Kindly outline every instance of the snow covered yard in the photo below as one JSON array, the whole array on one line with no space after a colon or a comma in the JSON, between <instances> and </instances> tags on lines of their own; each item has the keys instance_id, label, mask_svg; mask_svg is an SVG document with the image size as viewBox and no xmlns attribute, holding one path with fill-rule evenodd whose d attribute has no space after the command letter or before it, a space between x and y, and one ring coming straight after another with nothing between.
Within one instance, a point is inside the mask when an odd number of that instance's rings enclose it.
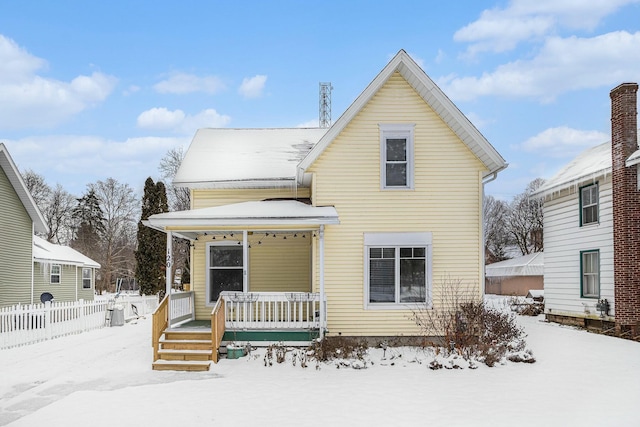
<instances>
[{"instance_id":1,"label":"snow covered yard","mask_svg":"<svg viewBox=\"0 0 640 427\"><path fill-rule=\"evenodd\" d=\"M527 342L537 360L534 364L509 363L491 368L481 365L476 370L429 370L428 365L431 359L420 350L405 348L394 350L395 359L382 360L382 349L373 349L368 357L374 364L366 369L336 368L335 364L321 364L318 371L312 361L306 370L289 362L264 368L264 350L255 351L253 356L234 360L223 359L208 372L160 372L151 370L150 318L122 326L103 329L23 347L0 351L0 425L23 426L48 425L134 426L219 425L244 424L267 426L332 425L541 426L592 425L619 426L640 425L640 344L543 322L541 318L519 317L528 335Z\"/></svg>"}]
</instances>

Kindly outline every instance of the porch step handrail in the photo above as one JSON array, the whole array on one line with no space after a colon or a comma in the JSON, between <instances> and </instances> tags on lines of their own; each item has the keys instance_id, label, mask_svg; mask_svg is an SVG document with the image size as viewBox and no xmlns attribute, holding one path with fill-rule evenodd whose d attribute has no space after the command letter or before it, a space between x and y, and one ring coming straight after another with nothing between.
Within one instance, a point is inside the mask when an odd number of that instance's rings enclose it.
<instances>
[{"instance_id":1,"label":"porch step handrail","mask_svg":"<svg viewBox=\"0 0 640 427\"><path fill-rule=\"evenodd\" d=\"M225 303L225 325L227 329L317 329L321 328L320 315L320 294L309 292L231 292L225 291L220 294Z\"/></svg>"},{"instance_id":2,"label":"porch step handrail","mask_svg":"<svg viewBox=\"0 0 640 427\"><path fill-rule=\"evenodd\" d=\"M152 315L152 345L154 354L153 359L154 362L159 359L159 342L161 337L169 324L169 308L168 297L166 295Z\"/></svg>"},{"instance_id":3,"label":"porch step handrail","mask_svg":"<svg viewBox=\"0 0 640 427\"><path fill-rule=\"evenodd\" d=\"M225 330L225 322L224 318L225 310L225 301L221 296L216 303L212 311L211 316L212 351L212 359L214 363L218 363L219 348L223 338Z\"/></svg>"}]
</instances>

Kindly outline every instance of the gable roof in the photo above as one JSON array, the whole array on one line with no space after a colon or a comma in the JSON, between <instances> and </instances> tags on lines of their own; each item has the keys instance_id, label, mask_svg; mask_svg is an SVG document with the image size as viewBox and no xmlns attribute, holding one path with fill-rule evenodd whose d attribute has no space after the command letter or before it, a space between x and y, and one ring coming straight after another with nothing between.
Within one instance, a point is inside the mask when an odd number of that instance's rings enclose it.
<instances>
[{"instance_id":1,"label":"gable roof","mask_svg":"<svg viewBox=\"0 0 640 427\"><path fill-rule=\"evenodd\" d=\"M185 186L191 188L250 188L291 186L296 176L296 169L298 164L328 130L324 128L269 128L257 129L205 128L197 131L173 181L174 185Z\"/></svg>"},{"instance_id":2,"label":"gable roof","mask_svg":"<svg viewBox=\"0 0 640 427\"><path fill-rule=\"evenodd\" d=\"M100 264L72 248L70 247L51 243L37 236L34 236L33 245L33 255L34 261L49 263L56 263L68 265L73 265L87 267L100 268Z\"/></svg>"},{"instance_id":3,"label":"gable roof","mask_svg":"<svg viewBox=\"0 0 640 427\"><path fill-rule=\"evenodd\" d=\"M584 151L569 163L532 194L537 197L542 197L556 193L568 188L577 186L588 181L592 181L611 172L611 146L610 141L602 144L592 147Z\"/></svg>"},{"instance_id":4,"label":"gable roof","mask_svg":"<svg viewBox=\"0 0 640 427\"><path fill-rule=\"evenodd\" d=\"M484 176L488 176L505 169L508 165L502 157L486 139L431 79L426 74L404 50L400 50L333 125L300 163L298 171L298 180L301 181L304 173L380 89L397 70L409 84L436 113L488 169Z\"/></svg>"},{"instance_id":5,"label":"gable roof","mask_svg":"<svg viewBox=\"0 0 640 427\"><path fill-rule=\"evenodd\" d=\"M0 167L4 172L19 198L28 214L33 222L35 231L44 233L48 232L48 228L42 215L29 191L26 186L23 179L4 144L0 142Z\"/></svg>"}]
</instances>

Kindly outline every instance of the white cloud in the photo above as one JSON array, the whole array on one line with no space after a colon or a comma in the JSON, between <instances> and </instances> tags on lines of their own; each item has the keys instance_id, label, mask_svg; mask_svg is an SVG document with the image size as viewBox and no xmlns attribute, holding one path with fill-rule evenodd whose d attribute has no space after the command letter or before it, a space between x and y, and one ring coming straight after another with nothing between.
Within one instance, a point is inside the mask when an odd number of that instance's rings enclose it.
<instances>
[{"instance_id":1,"label":"white cloud","mask_svg":"<svg viewBox=\"0 0 640 427\"><path fill-rule=\"evenodd\" d=\"M123 91L123 95L128 96L134 93L137 93L141 89L139 86L135 85L130 85L128 88Z\"/></svg>"},{"instance_id":2,"label":"white cloud","mask_svg":"<svg viewBox=\"0 0 640 427\"><path fill-rule=\"evenodd\" d=\"M135 189L141 189L147 176L151 176L157 179L159 175L158 166L163 156L173 147L187 147L191 136L177 137L146 137L130 138L120 141L110 140L90 135L45 135L6 141L7 147L20 170L31 169L44 176L48 184L53 185L59 183L68 191L78 196L85 190L87 184L112 177L123 183L127 183ZM44 157L41 153L48 153Z\"/></svg>"},{"instance_id":3,"label":"white cloud","mask_svg":"<svg viewBox=\"0 0 640 427\"><path fill-rule=\"evenodd\" d=\"M590 131L575 129L565 126L547 129L523 142L517 147L527 152L543 153L545 156L557 158L573 158L585 149L606 142L610 139L608 134L597 131Z\"/></svg>"},{"instance_id":4,"label":"white cloud","mask_svg":"<svg viewBox=\"0 0 640 427\"><path fill-rule=\"evenodd\" d=\"M257 75L250 78L244 78L238 90L241 95L246 98L256 98L262 96L263 91L267 80L267 75Z\"/></svg>"},{"instance_id":5,"label":"white cloud","mask_svg":"<svg viewBox=\"0 0 640 427\"><path fill-rule=\"evenodd\" d=\"M46 61L30 54L10 39L0 35L0 129L17 129L29 127L49 127L54 126L68 119L74 115L103 101L111 94L117 82L116 78L96 71L89 76L80 75L68 82L43 77L37 74L46 66Z\"/></svg>"},{"instance_id":6,"label":"white cloud","mask_svg":"<svg viewBox=\"0 0 640 427\"><path fill-rule=\"evenodd\" d=\"M546 40L545 44L538 54L530 60L519 60L502 65L491 72L478 77L459 77L452 75L439 79L439 84L450 97L456 100L470 100L480 96L494 95L508 97L530 97L545 101L552 101L557 95L571 91L615 85L622 81L640 81L640 31L632 34L625 31L617 31L590 38L571 37L567 38L553 37Z\"/></svg>"},{"instance_id":7,"label":"white cloud","mask_svg":"<svg viewBox=\"0 0 640 427\"><path fill-rule=\"evenodd\" d=\"M227 125L231 119L229 116L219 114L215 109L206 109L193 116L185 114L181 109L171 111L165 108L153 108L141 113L137 119L137 126L144 129L160 131L170 131L176 133L187 134L192 135L198 128L209 127L223 127Z\"/></svg>"},{"instance_id":8,"label":"white cloud","mask_svg":"<svg viewBox=\"0 0 640 427\"><path fill-rule=\"evenodd\" d=\"M154 88L157 92L165 94L184 94L198 92L202 92L210 94L214 94L219 92L225 88L223 82L217 76L209 76L199 77L193 74L181 73L173 73L170 77L154 85Z\"/></svg>"},{"instance_id":9,"label":"white cloud","mask_svg":"<svg viewBox=\"0 0 640 427\"><path fill-rule=\"evenodd\" d=\"M587 1L573 0L511 0L506 8L496 8L483 11L479 19L458 30L454 35L454 40L461 42L471 43L467 51L467 55L472 56L483 51L501 52L514 49L520 42L539 39L554 33L563 28L592 31L607 16L615 12L624 6L633 3L638 3L640 0L591 0Z\"/></svg>"}]
</instances>

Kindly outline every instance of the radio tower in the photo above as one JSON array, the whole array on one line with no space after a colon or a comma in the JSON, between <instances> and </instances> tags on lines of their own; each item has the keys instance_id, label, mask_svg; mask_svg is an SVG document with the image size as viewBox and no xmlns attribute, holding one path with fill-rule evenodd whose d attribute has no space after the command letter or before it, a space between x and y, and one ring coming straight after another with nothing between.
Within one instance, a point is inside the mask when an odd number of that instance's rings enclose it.
<instances>
[{"instance_id":1,"label":"radio tower","mask_svg":"<svg viewBox=\"0 0 640 427\"><path fill-rule=\"evenodd\" d=\"M330 82L319 82L319 128L327 128L331 126L331 96L332 86Z\"/></svg>"}]
</instances>

